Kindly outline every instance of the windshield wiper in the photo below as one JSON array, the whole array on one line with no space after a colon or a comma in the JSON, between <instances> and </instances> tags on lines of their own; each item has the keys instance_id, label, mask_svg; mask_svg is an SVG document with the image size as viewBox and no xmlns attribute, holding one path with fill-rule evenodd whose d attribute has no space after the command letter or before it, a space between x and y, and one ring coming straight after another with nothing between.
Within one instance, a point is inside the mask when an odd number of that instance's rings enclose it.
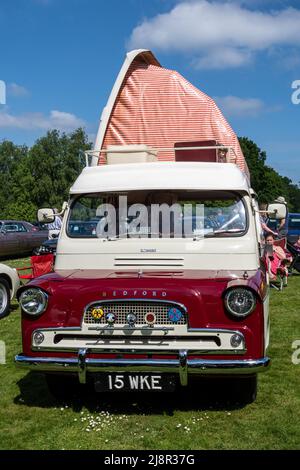
<instances>
[{"instance_id":1,"label":"windshield wiper","mask_svg":"<svg viewBox=\"0 0 300 470\"><path fill-rule=\"evenodd\" d=\"M244 229L237 229L232 228L234 229L222 229L216 230L213 232L209 233L203 236L206 238L208 238L213 237L220 234L235 233L242 233L246 230Z\"/></svg>"}]
</instances>

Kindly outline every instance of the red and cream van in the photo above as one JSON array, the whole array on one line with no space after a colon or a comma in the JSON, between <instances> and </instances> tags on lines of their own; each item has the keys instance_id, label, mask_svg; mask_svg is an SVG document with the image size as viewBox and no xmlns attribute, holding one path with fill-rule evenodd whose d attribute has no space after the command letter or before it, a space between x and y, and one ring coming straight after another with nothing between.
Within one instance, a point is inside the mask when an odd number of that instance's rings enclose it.
<instances>
[{"instance_id":1,"label":"red and cream van","mask_svg":"<svg viewBox=\"0 0 300 470\"><path fill-rule=\"evenodd\" d=\"M131 390L146 391L169 391L176 383L186 387L191 376L211 376L232 378L239 386L240 396L250 400L255 398L257 373L265 371L270 362L267 352L269 340L269 308L268 281L261 257L261 229L255 196L251 187L246 165L236 136L212 100L191 85L177 73L162 68L150 51L134 51L128 54L102 116L95 149L87 154L87 165L71 187L69 201L64 206L63 223L58 242L54 272L35 279L19 289L18 296L22 310L23 351L15 357L17 363L32 370L44 372L53 391L73 377L81 383L94 381L98 390L115 391ZM40 209L39 214L42 221L52 221L54 213L51 209Z\"/></svg>"}]
</instances>

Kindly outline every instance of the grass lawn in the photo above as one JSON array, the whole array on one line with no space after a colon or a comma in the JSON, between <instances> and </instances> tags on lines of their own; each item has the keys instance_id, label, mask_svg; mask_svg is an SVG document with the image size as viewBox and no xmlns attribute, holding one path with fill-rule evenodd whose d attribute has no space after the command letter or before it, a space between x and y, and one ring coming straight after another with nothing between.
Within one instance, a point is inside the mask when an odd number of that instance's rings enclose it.
<instances>
[{"instance_id":1,"label":"grass lawn","mask_svg":"<svg viewBox=\"0 0 300 470\"><path fill-rule=\"evenodd\" d=\"M273 362L271 368L264 374L259 375L258 397L254 403L243 407L211 399L200 383L192 389L169 395L153 394L149 395L117 394L106 395L86 393L82 396L60 405L48 392L43 376L16 368L13 361L14 355L21 351L20 314L17 302L13 303L11 315L0 321L0 339L6 343L6 364L0 366L0 449L144 449L148 450L245 449L300 449L300 365L295 365L291 362L293 341L300 340L300 274L289 278L289 285L283 292L271 291L271 342L269 352ZM28 264L28 259L6 261L9 266L20 266ZM219 387L220 397L223 390Z\"/></svg>"}]
</instances>

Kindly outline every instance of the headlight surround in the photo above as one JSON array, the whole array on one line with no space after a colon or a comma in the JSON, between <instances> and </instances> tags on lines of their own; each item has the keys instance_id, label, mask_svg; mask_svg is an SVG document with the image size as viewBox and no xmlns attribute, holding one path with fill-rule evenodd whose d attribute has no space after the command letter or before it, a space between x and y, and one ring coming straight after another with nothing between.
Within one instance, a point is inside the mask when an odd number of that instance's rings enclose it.
<instances>
[{"instance_id":1,"label":"headlight surround","mask_svg":"<svg viewBox=\"0 0 300 470\"><path fill-rule=\"evenodd\" d=\"M250 314L254 309L256 305L256 298L254 293L249 289L242 287L238 287L228 290L224 299L226 310L232 315L239 318L244 318Z\"/></svg>"},{"instance_id":2,"label":"headlight surround","mask_svg":"<svg viewBox=\"0 0 300 470\"><path fill-rule=\"evenodd\" d=\"M48 301L48 294L42 290L38 288L32 287L33 288L28 288L23 291L20 295L19 302L23 311L29 315L39 315L43 313L46 309Z\"/></svg>"}]
</instances>

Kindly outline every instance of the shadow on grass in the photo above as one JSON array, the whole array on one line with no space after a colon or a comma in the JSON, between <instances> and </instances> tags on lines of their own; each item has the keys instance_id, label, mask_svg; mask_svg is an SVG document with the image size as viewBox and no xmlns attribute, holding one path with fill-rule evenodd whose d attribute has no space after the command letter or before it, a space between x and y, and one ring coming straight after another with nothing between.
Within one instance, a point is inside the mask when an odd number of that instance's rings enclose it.
<instances>
[{"instance_id":1,"label":"shadow on grass","mask_svg":"<svg viewBox=\"0 0 300 470\"><path fill-rule=\"evenodd\" d=\"M43 374L30 372L18 382L20 394L14 398L14 403L35 407L50 408L62 404L67 405L76 412L80 412L84 407L91 412L107 411L111 414L131 414L138 415L166 414L172 416L175 411L180 411L231 410L244 408L245 403L233 402L230 389L230 383L228 379L209 378L199 378L191 380L188 387L177 387L176 391L171 393L153 392L114 392L96 393L93 384L75 386L67 399L55 399L49 391Z\"/></svg>"},{"instance_id":2,"label":"shadow on grass","mask_svg":"<svg viewBox=\"0 0 300 470\"><path fill-rule=\"evenodd\" d=\"M19 260L22 261L22 260L27 258L31 256L32 254L32 250L29 252L21 253L13 254L15 255L0 256L0 262L6 262Z\"/></svg>"},{"instance_id":3,"label":"shadow on grass","mask_svg":"<svg viewBox=\"0 0 300 470\"><path fill-rule=\"evenodd\" d=\"M24 405L37 407L48 408L56 406L57 400L52 396L48 390L46 382L43 374L30 372L17 382L20 392L21 393L14 398L14 403L20 405Z\"/></svg>"}]
</instances>

